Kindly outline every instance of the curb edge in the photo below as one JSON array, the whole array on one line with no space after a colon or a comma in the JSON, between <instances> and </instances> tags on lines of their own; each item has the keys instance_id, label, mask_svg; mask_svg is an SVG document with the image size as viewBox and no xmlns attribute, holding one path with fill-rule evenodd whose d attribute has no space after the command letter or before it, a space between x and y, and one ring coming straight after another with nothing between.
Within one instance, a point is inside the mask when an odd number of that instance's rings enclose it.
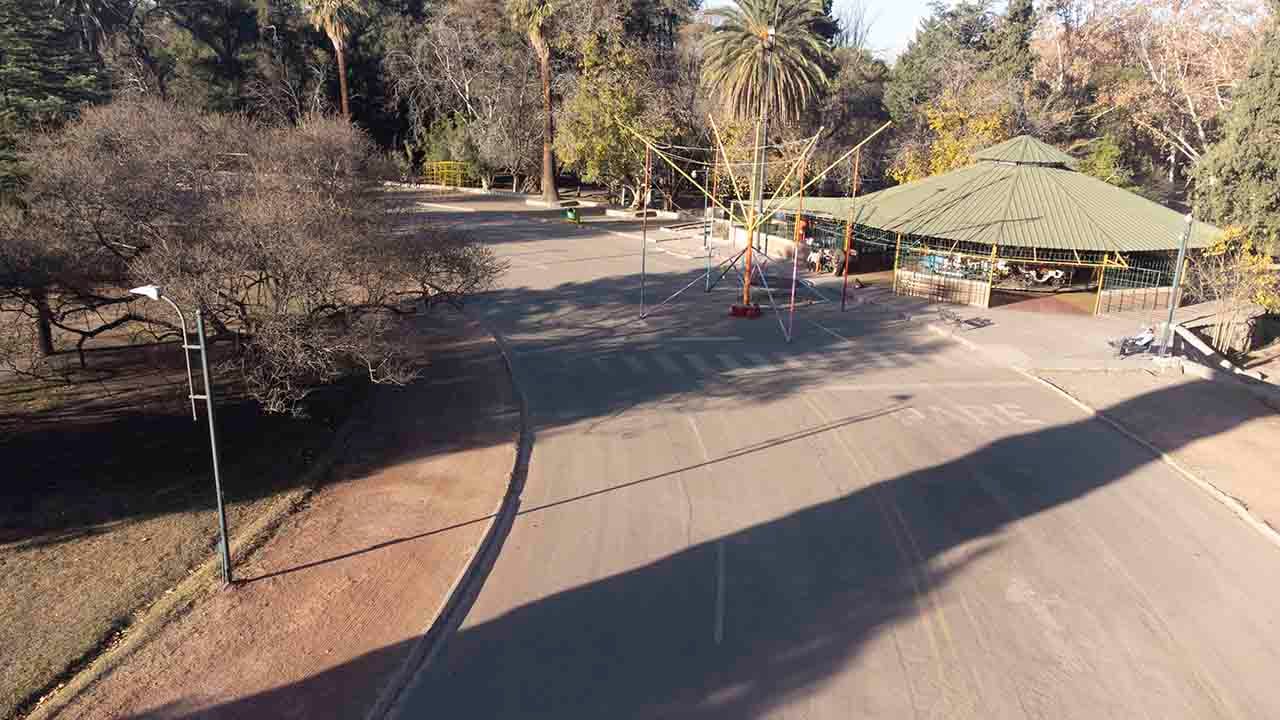
<instances>
[{"instance_id":1,"label":"curb edge","mask_svg":"<svg viewBox=\"0 0 1280 720\"><path fill-rule=\"evenodd\" d=\"M479 545L466 566L456 579L442 608L415 644L409 656L379 693L378 699L365 716L366 720L397 719L405 712L403 702L408 690L417 685L465 618L483 586L514 523L527 476L534 440L527 397L517 379L509 348L503 336L475 314L463 309L463 315L474 322L493 337L501 355L519 410L519 426L515 457L505 494Z\"/></svg>"}]
</instances>

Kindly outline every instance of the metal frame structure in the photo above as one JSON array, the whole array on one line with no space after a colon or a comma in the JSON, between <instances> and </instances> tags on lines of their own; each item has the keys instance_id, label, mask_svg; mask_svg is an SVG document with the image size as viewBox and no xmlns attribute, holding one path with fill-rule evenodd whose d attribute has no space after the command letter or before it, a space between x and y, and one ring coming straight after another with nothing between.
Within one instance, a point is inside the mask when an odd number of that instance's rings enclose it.
<instances>
[{"instance_id":1,"label":"metal frame structure","mask_svg":"<svg viewBox=\"0 0 1280 720\"><path fill-rule=\"evenodd\" d=\"M646 164L642 227L641 292L641 318L646 318L655 310L667 304L701 280L705 281L705 292L709 291L742 261L744 268L739 273L742 280L742 306L759 307L751 302L752 277L758 277L765 290L787 342L791 342L794 320L796 288L800 283L798 276L798 245L793 266L793 278L789 308L790 321L784 323L767 279L756 263L758 253L762 264L768 264L768 256L756 248L758 235L774 214L787 203L803 195L806 190L822 180L830 170L859 152L861 148L889 127L891 122L885 123L859 143L807 180L801 175L796 182L798 189L788 194L783 194L792 181L792 177L811 155L823 130L802 142L802 151L767 200L761 173L762 157L768 150L759 126L756 135L762 140L752 149L757 159L753 162L752 205L744 217L734 210L747 205L739 190L740 185L728 156L724 142L714 118L710 118L718 155L716 163L703 163L712 166L711 183L701 183L675 160L672 146L660 146L627 125L622 126L646 147ZM653 154L657 156L702 193L707 202L722 210L732 226L736 224L746 229L746 248L731 258L716 265L715 270L723 269L714 281L709 280L713 271L708 254L707 272L653 307L645 306L645 295L647 268L647 200ZM725 203L706 185L711 185L718 191L720 160L728 172L735 199ZM825 301L813 286L806 283L806 288Z\"/></svg>"}]
</instances>

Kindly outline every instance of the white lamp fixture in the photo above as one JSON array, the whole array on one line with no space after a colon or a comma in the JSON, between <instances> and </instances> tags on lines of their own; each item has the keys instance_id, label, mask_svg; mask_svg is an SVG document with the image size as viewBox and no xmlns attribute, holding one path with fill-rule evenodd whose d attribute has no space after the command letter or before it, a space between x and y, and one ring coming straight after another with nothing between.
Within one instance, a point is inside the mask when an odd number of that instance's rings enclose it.
<instances>
[{"instance_id":1,"label":"white lamp fixture","mask_svg":"<svg viewBox=\"0 0 1280 720\"><path fill-rule=\"evenodd\" d=\"M151 284L146 285L134 288L129 291L132 294L143 296L153 300L159 300L162 294L160 289L158 286Z\"/></svg>"}]
</instances>

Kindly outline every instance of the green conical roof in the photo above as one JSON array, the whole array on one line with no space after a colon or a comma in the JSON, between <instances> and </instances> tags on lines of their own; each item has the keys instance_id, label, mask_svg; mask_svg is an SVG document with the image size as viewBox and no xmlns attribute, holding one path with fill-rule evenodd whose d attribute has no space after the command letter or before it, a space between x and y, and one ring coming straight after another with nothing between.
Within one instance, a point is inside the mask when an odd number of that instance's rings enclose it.
<instances>
[{"instance_id":1,"label":"green conical roof","mask_svg":"<svg viewBox=\"0 0 1280 720\"><path fill-rule=\"evenodd\" d=\"M1022 135L992 146L976 154L975 158L980 161L995 161L1019 164L1056 165L1067 167L1075 167L1075 159L1052 146L1027 135Z\"/></svg>"},{"instance_id":2,"label":"green conical roof","mask_svg":"<svg viewBox=\"0 0 1280 720\"><path fill-rule=\"evenodd\" d=\"M856 198L804 198L805 213L826 215L842 222L851 216L858 225L920 238L1028 248L1120 253L1177 250L1185 224L1184 215L1130 192L1069 168L1070 156L1030 137L1020 137L981 151L978 162L963 168ZM1211 243L1221 230L1199 221L1193 225L1190 247L1202 247ZM794 200L784 207L792 210L798 205Z\"/></svg>"}]
</instances>

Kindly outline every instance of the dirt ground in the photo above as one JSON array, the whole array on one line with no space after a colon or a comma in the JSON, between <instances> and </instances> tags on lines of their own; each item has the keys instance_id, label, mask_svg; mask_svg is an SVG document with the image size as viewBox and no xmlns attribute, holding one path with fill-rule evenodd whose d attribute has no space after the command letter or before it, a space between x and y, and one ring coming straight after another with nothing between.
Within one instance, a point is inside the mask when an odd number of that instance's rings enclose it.
<instances>
[{"instance_id":1,"label":"dirt ground","mask_svg":"<svg viewBox=\"0 0 1280 720\"><path fill-rule=\"evenodd\" d=\"M0 717L12 715L130 625L136 612L170 589L211 556L216 540L213 487L203 406L198 424L191 419L181 352L173 343L138 347L114 347L89 351L89 372L79 373L73 386L0 377L0 454L5 464L0 486L0 652L5 668L0 675ZM311 397L307 419L262 415L236 391L233 376L215 377L225 489L231 534L291 491L319 453L329 446L335 431L365 391L355 386L332 388Z\"/></svg>"},{"instance_id":2,"label":"dirt ground","mask_svg":"<svg viewBox=\"0 0 1280 720\"><path fill-rule=\"evenodd\" d=\"M1205 381L1188 375L1161 375L1140 370L1117 372L1045 372L1040 375L1091 406L1102 409L1136 434L1170 453L1184 466L1221 490L1244 503L1255 516L1280 530L1280 481L1275 470L1275 449L1280 446L1280 403L1267 403L1234 383ZM1161 397L1176 397L1179 406L1153 409L1149 404L1128 401L1158 391ZM1223 432L1204 433L1204 426L1231 428ZM1160 392L1177 386L1178 392Z\"/></svg>"},{"instance_id":3,"label":"dirt ground","mask_svg":"<svg viewBox=\"0 0 1280 720\"><path fill-rule=\"evenodd\" d=\"M139 643L108 654L102 680L85 687L71 686L32 717L101 718L251 717L328 718L362 717L444 603L453 584L474 553L504 495L514 459L519 414L496 343L476 325L434 313L414 321L422 349L431 348L432 363L421 380L403 388L375 387L329 481L280 527L272 539L239 568L240 581L231 589L208 594L189 612Z\"/></svg>"}]
</instances>

